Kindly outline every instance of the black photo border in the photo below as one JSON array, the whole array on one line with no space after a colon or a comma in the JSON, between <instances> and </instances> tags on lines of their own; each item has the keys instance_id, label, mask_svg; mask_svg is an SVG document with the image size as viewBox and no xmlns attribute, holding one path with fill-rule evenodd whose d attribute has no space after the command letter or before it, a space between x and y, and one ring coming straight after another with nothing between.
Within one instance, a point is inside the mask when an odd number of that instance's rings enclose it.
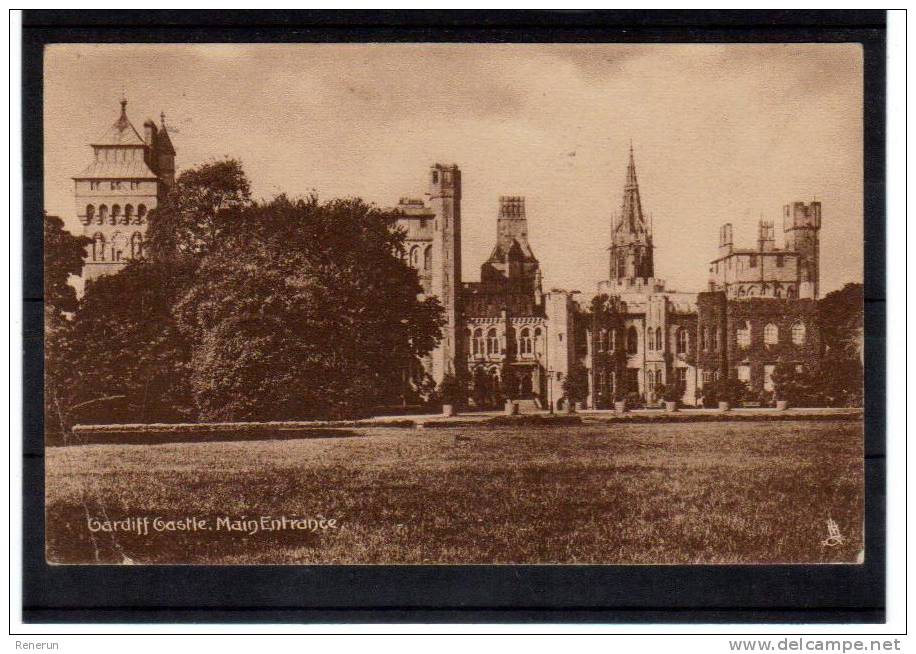
<instances>
[{"instance_id":1,"label":"black photo border","mask_svg":"<svg viewBox=\"0 0 916 654\"><path fill-rule=\"evenodd\" d=\"M885 427L885 288L885 11L273 11L27 10L22 18L23 130L23 451L22 620L27 623L864 623L879 623L885 620L886 508ZM864 55L864 177L866 385L865 415L866 557L861 565L631 566L514 565L508 566L56 566L46 564L44 534L42 227L43 203L43 47L51 43L243 42L533 42L709 43L860 42Z\"/></svg>"}]
</instances>

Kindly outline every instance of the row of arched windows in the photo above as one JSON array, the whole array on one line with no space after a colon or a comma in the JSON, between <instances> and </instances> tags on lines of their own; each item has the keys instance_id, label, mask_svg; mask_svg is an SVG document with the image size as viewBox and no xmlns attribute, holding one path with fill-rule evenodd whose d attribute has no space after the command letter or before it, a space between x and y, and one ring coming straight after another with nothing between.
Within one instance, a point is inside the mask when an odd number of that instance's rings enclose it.
<instances>
[{"instance_id":1,"label":"row of arched windows","mask_svg":"<svg viewBox=\"0 0 916 654\"><path fill-rule=\"evenodd\" d=\"M81 218L84 225L96 224L100 225L105 224L115 225L119 224L124 225L140 225L146 223L147 212L147 208L145 204L139 204L136 208L136 213L133 204L126 204L123 208L118 204L112 205L110 209L106 204L99 205L97 211L94 205L90 204L85 207L85 214Z\"/></svg>"},{"instance_id":2,"label":"row of arched windows","mask_svg":"<svg viewBox=\"0 0 916 654\"><path fill-rule=\"evenodd\" d=\"M489 328L484 335L483 328L477 328L472 332L468 329L468 334L471 345L471 352L472 356L499 355L501 351L498 332L496 328ZM511 344L513 352L519 355L535 355L535 343L540 341L543 335L543 330L539 327L533 329L525 327L520 330L518 341Z\"/></svg>"},{"instance_id":3,"label":"row of arched windows","mask_svg":"<svg viewBox=\"0 0 916 654\"><path fill-rule=\"evenodd\" d=\"M780 331L777 324L769 323L764 326L763 333L764 345L768 346L777 345L780 341ZM806 328L803 322L799 321L793 324L790 330L790 334L791 342L795 345L804 345L806 338ZM737 330L737 340L739 347L744 348L750 347L752 340L752 328L750 322L746 321L744 327Z\"/></svg>"},{"instance_id":4,"label":"row of arched windows","mask_svg":"<svg viewBox=\"0 0 916 654\"><path fill-rule=\"evenodd\" d=\"M137 259L144 257L144 241L142 232L134 232L128 241L126 234L114 233L109 240L100 232L96 232L92 239L92 261L99 262L119 262L128 258Z\"/></svg>"},{"instance_id":5,"label":"row of arched windows","mask_svg":"<svg viewBox=\"0 0 916 654\"><path fill-rule=\"evenodd\" d=\"M788 299L797 299L797 291L794 285L790 284L784 288L777 281L773 286L772 294L771 295L765 282L759 289L756 285L744 286L739 286L737 292L737 297L741 298L758 296L765 297L773 296L778 298L785 297Z\"/></svg>"}]
</instances>

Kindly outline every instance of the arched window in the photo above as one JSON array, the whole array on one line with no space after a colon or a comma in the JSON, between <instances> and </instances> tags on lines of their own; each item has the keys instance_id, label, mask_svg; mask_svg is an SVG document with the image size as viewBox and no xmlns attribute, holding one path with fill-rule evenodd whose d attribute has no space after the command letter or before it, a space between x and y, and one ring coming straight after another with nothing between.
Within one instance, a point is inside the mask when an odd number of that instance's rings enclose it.
<instances>
[{"instance_id":1,"label":"arched window","mask_svg":"<svg viewBox=\"0 0 916 654\"><path fill-rule=\"evenodd\" d=\"M625 277L626 273L626 263L624 258L620 257L617 262L617 278L621 278Z\"/></svg>"},{"instance_id":2,"label":"arched window","mask_svg":"<svg viewBox=\"0 0 916 654\"><path fill-rule=\"evenodd\" d=\"M793 344L798 345L802 345L805 343L806 333L806 329L804 323L800 322L796 322L792 327L791 332L791 336Z\"/></svg>"},{"instance_id":3,"label":"arched window","mask_svg":"<svg viewBox=\"0 0 916 654\"><path fill-rule=\"evenodd\" d=\"M739 287L738 292L738 297L744 297L746 293L744 287Z\"/></svg>"},{"instance_id":4,"label":"arched window","mask_svg":"<svg viewBox=\"0 0 916 654\"><path fill-rule=\"evenodd\" d=\"M597 348L599 352L603 352L607 351L607 338L608 334L606 329L600 329L598 336L598 341Z\"/></svg>"},{"instance_id":5,"label":"arched window","mask_svg":"<svg viewBox=\"0 0 916 654\"><path fill-rule=\"evenodd\" d=\"M93 235L92 254L93 261L105 261L105 238L103 234L98 232Z\"/></svg>"},{"instance_id":6,"label":"arched window","mask_svg":"<svg viewBox=\"0 0 916 654\"><path fill-rule=\"evenodd\" d=\"M542 351L542 341L543 333L541 328L537 327L534 331L534 350L535 354L539 356Z\"/></svg>"},{"instance_id":7,"label":"arched window","mask_svg":"<svg viewBox=\"0 0 916 654\"><path fill-rule=\"evenodd\" d=\"M764 329L764 345L774 345L778 343L779 338L778 327L772 323L768 323Z\"/></svg>"},{"instance_id":8,"label":"arched window","mask_svg":"<svg viewBox=\"0 0 916 654\"><path fill-rule=\"evenodd\" d=\"M523 328L520 333L521 343L521 350L522 354L533 354L533 346L530 334L530 330L527 328Z\"/></svg>"},{"instance_id":9,"label":"arched window","mask_svg":"<svg viewBox=\"0 0 916 654\"><path fill-rule=\"evenodd\" d=\"M627 329L627 352L630 354L636 354L638 351L638 335L635 327L632 326Z\"/></svg>"},{"instance_id":10,"label":"arched window","mask_svg":"<svg viewBox=\"0 0 916 654\"><path fill-rule=\"evenodd\" d=\"M97 220L97 224L104 224L108 217L108 208L106 204L101 204L99 208Z\"/></svg>"},{"instance_id":11,"label":"arched window","mask_svg":"<svg viewBox=\"0 0 916 654\"><path fill-rule=\"evenodd\" d=\"M750 347L751 341L751 324L746 320L744 328L739 328L736 333L736 337L738 346L743 349Z\"/></svg>"},{"instance_id":12,"label":"arched window","mask_svg":"<svg viewBox=\"0 0 916 654\"><path fill-rule=\"evenodd\" d=\"M115 225L117 224L121 214L121 209L120 205L114 204L111 209L110 222L111 225Z\"/></svg>"},{"instance_id":13,"label":"arched window","mask_svg":"<svg viewBox=\"0 0 916 654\"><path fill-rule=\"evenodd\" d=\"M111 257L111 261L118 262L116 261L121 261L126 245L126 237L119 232L115 232L111 237L110 243Z\"/></svg>"},{"instance_id":14,"label":"arched window","mask_svg":"<svg viewBox=\"0 0 916 654\"><path fill-rule=\"evenodd\" d=\"M124 215L121 221L122 224L127 225L131 224L134 212L134 207L130 204L126 204L124 211Z\"/></svg>"},{"instance_id":15,"label":"arched window","mask_svg":"<svg viewBox=\"0 0 916 654\"><path fill-rule=\"evenodd\" d=\"M419 264L420 248L417 246L413 246L410 250L409 265L415 269L419 269Z\"/></svg>"},{"instance_id":16,"label":"arched window","mask_svg":"<svg viewBox=\"0 0 916 654\"><path fill-rule=\"evenodd\" d=\"M683 328L679 328L676 333L676 338L677 354L685 354L688 352L689 342L689 335L687 330Z\"/></svg>"},{"instance_id":17,"label":"arched window","mask_svg":"<svg viewBox=\"0 0 916 654\"><path fill-rule=\"evenodd\" d=\"M139 204L137 210L136 218L135 219L134 224L142 224L145 222L147 213L147 208L145 204Z\"/></svg>"},{"instance_id":18,"label":"arched window","mask_svg":"<svg viewBox=\"0 0 916 654\"><path fill-rule=\"evenodd\" d=\"M663 340L662 331L660 327L657 327L655 331L655 349L660 350L664 349L663 345L664 341Z\"/></svg>"},{"instance_id":19,"label":"arched window","mask_svg":"<svg viewBox=\"0 0 916 654\"><path fill-rule=\"evenodd\" d=\"M497 336L497 330L494 328L490 328L487 333L487 354L499 354L499 344Z\"/></svg>"},{"instance_id":20,"label":"arched window","mask_svg":"<svg viewBox=\"0 0 916 654\"><path fill-rule=\"evenodd\" d=\"M82 220L84 225L88 225L92 223L94 216L94 206L90 204L86 205L85 214Z\"/></svg>"},{"instance_id":21,"label":"arched window","mask_svg":"<svg viewBox=\"0 0 916 654\"><path fill-rule=\"evenodd\" d=\"M613 352L616 351L616 329L611 329L609 333L609 351Z\"/></svg>"},{"instance_id":22,"label":"arched window","mask_svg":"<svg viewBox=\"0 0 916 654\"><path fill-rule=\"evenodd\" d=\"M425 247L424 253L423 268L424 272L428 274L431 273L432 265L432 245Z\"/></svg>"},{"instance_id":23,"label":"arched window","mask_svg":"<svg viewBox=\"0 0 916 654\"><path fill-rule=\"evenodd\" d=\"M143 235L139 232L134 232L131 238L131 259L138 259L142 258L144 253L143 250L144 246L143 239Z\"/></svg>"},{"instance_id":24,"label":"arched window","mask_svg":"<svg viewBox=\"0 0 916 654\"><path fill-rule=\"evenodd\" d=\"M473 333L473 353L475 356L484 355L484 342L481 328L476 328Z\"/></svg>"},{"instance_id":25,"label":"arched window","mask_svg":"<svg viewBox=\"0 0 916 654\"><path fill-rule=\"evenodd\" d=\"M717 351L719 346L720 332L718 325L714 330L713 335L712 350Z\"/></svg>"},{"instance_id":26,"label":"arched window","mask_svg":"<svg viewBox=\"0 0 916 654\"><path fill-rule=\"evenodd\" d=\"M702 331L702 347L705 352L711 349L710 342L710 332L708 327L704 327Z\"/></svg>"}]
</instances>

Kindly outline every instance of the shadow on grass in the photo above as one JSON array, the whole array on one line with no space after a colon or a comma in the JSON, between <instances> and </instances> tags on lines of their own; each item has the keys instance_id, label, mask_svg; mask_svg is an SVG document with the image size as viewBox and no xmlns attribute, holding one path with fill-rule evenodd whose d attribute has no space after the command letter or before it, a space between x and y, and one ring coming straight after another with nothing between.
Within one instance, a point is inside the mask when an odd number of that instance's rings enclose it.
<instances>
[{"instance_id":1,"label":"shadow on grass","mask_svg":"<svg viewBox=\"0 0 916 654\"><path fill-rule=\"evenodd\" d=\"M323 428L309 428L305 429L284 429L262 430L249 432L225 431L195 432L161 431L112 431L89 433L80 433L72 436L67 445L107 444L140 445L171 443L237 442L252 441L287 440L364 437L365 435L349 429Z\"/></svg>"}]
</instances>

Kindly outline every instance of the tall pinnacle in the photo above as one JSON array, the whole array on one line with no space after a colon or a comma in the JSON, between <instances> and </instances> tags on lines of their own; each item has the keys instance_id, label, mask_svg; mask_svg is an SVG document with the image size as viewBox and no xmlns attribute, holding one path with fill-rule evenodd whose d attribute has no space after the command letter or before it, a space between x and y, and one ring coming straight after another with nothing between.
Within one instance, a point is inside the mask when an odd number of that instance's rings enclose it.
<instances>
[{"instance_id":1,"label":"tall pinnacle","mask_svg":"<svg viewBox=\"0 0 916 654\"><path fill-rule=\"evenodd\" d=\"M635 235L648 232L642 210L636 171L633 147L631 141L629 152L629 157L620 218L615 231Z\"/></svg>"}]
</instances>

